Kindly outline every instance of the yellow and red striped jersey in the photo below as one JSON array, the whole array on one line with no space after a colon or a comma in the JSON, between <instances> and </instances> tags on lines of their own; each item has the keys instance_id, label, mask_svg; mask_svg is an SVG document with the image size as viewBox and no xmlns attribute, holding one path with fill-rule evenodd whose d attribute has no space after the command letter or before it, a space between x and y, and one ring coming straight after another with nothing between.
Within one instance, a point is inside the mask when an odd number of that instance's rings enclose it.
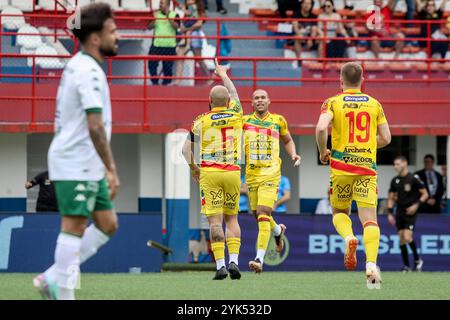
<instances>
[{"instance_id":1,"label":"yellow and red striped jersey","mask_svg":"<svg viewBox=\"0 0 450 320\"><path fill-rule=\"evenodd\" d=\"M269 112L263 119L258 118L256 114L252 113L244 117L243 121L246 168L246 175L264 176L271 175L276 175L281 173L280 142L280 137L289 133L288 128L288 124L283 116Z\"/></svg>"},{"instance_id":2,"label":"yellow and red striped jersey","mask_svg":"<svg viewBox=\"0 0 450 320\"><path fill-rule=\"evenodd\" d=\"M332 116L332 146L330 166L333 173L337 175L377 175L376 159L377 151L377 126L387 122L382 106L376 99L355 89L351 89L328 99L324 102L321 109L321 113L326 113Z\"/></svg>"},{"instance_id":3,"label":"yellow and red striped jersey","mask_svg":"<svg viewBox=\"0 0 450 320\"><path fill-rule=\"evenodd\" d=\"M192 124L191 133L191 140L199 142L200 169L204 171L218 171L222 170L235 171L240 170L242 141L242 125L243 111L240 102L236 100L231 100L228 106L212 108L210 112L205 113L197 117Z\"/></svg>"}]
</instances>

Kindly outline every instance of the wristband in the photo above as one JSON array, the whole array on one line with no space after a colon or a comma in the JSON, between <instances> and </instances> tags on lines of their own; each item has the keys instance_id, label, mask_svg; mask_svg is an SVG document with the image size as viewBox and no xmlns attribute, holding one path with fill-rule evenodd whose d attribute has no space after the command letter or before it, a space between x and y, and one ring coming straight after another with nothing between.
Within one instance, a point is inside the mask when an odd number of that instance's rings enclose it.
<instances>
[{"instance_id":1,"label":"wristband","mask_svg":"<svg viewBox=\"0 0 450 320\"><path fill-rule=\"evenodd\" d=\"M389 214L393 214L394 213L393 208L389 208L387 209L388 213Z\"/></svg>"}]
</instances>

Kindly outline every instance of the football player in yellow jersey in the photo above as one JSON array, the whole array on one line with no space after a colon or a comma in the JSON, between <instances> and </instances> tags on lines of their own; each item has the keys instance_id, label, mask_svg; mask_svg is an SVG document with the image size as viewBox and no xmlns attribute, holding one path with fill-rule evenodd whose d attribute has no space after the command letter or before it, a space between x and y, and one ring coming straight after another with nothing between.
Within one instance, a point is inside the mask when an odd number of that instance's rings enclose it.
<instances>
[{"instance_id":1,"label":"football player in yellow jersey","mask_svg":"<svg viewBox=\"0 0 450 320\"><path fill-rule=\"evenodd\" d=\"M264 258L270 238L270 231L273 230L276 242L276 251L281 252L283 245L283 236L286 228L283 224L277 225L271 215L277 198L281 174L280 141L282 141L288 154L296 166L300 165L300 156L297 154L295 144L289 132L287 122L283 116L269 112L270 100L267 91L258 89L252 94L252 104L254 112L244 117L243 122L246 166L246 179L250 209L254 213L258 223L257 254L255 260L249 262L250 269L256 273L262 273Z\"/></svg>"},{"instance_id":2,"label":"football player in yellow jersey","mask_svg":"<svg viewBox=\"0 0 450 320\"><path fill-rule=\"evenodd\" d=\"M191 132L183 147L183 154L191 169L193 178L200 184L201 203L202 207L201 212L205 214L209 221L211 245L216 263L217 271L214 280L221 280L226 278L229 272L231 279L240 279L241 275L238 266L241 233L237 217L239 207L240 187L241 182L240 173L242 138L242 120L243 112L236 89L232 82L227 75L225 67L219 65L216 60L216 74L222 79L224 86L214 86L210 92L210 112L198 116L194 121ZM196 163L193 151L194 143L199 143L199 161ZM228 272L225 265L225 239L227 244L229 256ZM223 231L223 221L226 225L226 232Z\"/></svg>"},{"instance_id":3,"label":"football player in yellow jersey","mask_svg":"<svg viewBox=\"0 0 450 320\"><path fill-rule=\"evenodd\" d=\"M330 200L333 211L333 223L337 231L345 240L344 264L348 270L354 270L356 266L356 252L359 240L353 235L352 222L349 217L352 199L356 201L358 208L358 215L364 229L363 240L366 253L366 271L367 285L369 289L380 288L381 278L377 262L380 232L377 222L377 182L376 159L377 148L383 148L391 142L391 136L388 124L381 105L377 100L370 96L361 92L361 86L363 79L363 72L360 63L350 62L342 65L340 80L343 92L326 100L321 107L321 114L316 129L316 139L320 155L320 161L324 164L330 162L331 171L330 182ZM332 124L332 150L327 149L328 127Z\"/></svg>"}]
</instances>

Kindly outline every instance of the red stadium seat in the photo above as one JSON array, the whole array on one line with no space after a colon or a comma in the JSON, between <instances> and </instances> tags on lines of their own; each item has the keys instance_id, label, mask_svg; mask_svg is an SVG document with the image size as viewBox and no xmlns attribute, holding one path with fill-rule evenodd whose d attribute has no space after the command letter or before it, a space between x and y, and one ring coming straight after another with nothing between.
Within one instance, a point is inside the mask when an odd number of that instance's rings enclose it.
<instances>
[{"instance_id":1,"label":"red stadium seat","mask_svg":"<svg viewBox=\"0 0 450 320\"><path fill-rule=\"evenodd\" d=\"M389 70L396 71L409 72L411 71L411 67L403 62L392 62L387 65Z\"/></svg>"},{"instance_id":2,"label":"red stadium seat","mask_svg":"<svg viewBox=\"0 0 450 320\"><path fill-rule=\"evenodd\" d=\"M402 33L408 36L416 36L420 35L421 29L420 27L402 27L400 30Z\"/></svg>"},{"instance_id":3,"label":"red stadium seat","mask_svg":"<svg viewBox=\"0 0 450 320\"><path fill-rule=\"evenodd\" d=\"M378 62L367 62L365 63L364 64L364 69L367 71L384 71L385 69L385 65Z\"/></svg>"},{"instance_id":4,"label":"red stadium seat","mask_svg":"<svg viewBox=\"0 0 450 320\"><path fill-rule=\"evenodd\" d=\"M425 72L428 71L428 63L424 62L413 63L413 68L419 71ZM439 71L441 68L441 64L439 63L431 63L430 66L430 70L433 72Z\"/></svg>"}]
</instances>

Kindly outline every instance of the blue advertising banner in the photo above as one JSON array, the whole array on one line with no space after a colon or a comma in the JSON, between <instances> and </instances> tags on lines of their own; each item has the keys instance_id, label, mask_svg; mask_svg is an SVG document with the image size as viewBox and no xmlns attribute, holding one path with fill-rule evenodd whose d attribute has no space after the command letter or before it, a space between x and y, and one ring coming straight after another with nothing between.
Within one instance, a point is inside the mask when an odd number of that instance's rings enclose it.
<instances>
[{"instance_id":1,"label":"blue advertising banner","mask_svg":"<svg viewBox=\"0 0 450 320\"><path fill-rule=\"evenodd\" d=\"M276 222L287 225L285 250L280 254L275 253L274 239L270 240L269 247L265 259L265 270L290 271L311 271L344 270L343 259L344 241L336 232L332 223L331 216L315 216L275 215ZM418 216L414 237L421 257L424 261L424 271L450 271L450 216L444 215L427 215ZM402 266L399 245L399 239L395 228L388 223L386 216L379 216L379 222L381 234L378 263L383 271L398 271ZM242 232L242 241L240 260L242 265L255 257L256 249L257 225L253 216L248 214L240 214L239 219ZM352 214L353 227L355 234L359 240L359 245L357 253L358 263L358 269L362 271L365 267L365 255L363 249L362 235L363 229L356 215ZM411 264L413 259L411 254L410 258Z\"/></svg>"},{"instance_id":2,"label":"blue advertising banner","mask_svg":"<svg viewBox=\"0 0 450 320\"><path fill-rule=\"evenodd\" d=\"M35 214L13 215L0 214L0 272L42 272L52 264L54 259L54 252L60 224L60 216L56 214ZM160 271L162 260L162 253L147 246L147 240L153 240L162 243L161 231L162 221L161 214L121 214L119 218L119 230L105 246L101 248L97 254L80 267L83 272L128 272L131 267L139 267L144 272L153 272Z\"/></svg>"}]
</instances>

